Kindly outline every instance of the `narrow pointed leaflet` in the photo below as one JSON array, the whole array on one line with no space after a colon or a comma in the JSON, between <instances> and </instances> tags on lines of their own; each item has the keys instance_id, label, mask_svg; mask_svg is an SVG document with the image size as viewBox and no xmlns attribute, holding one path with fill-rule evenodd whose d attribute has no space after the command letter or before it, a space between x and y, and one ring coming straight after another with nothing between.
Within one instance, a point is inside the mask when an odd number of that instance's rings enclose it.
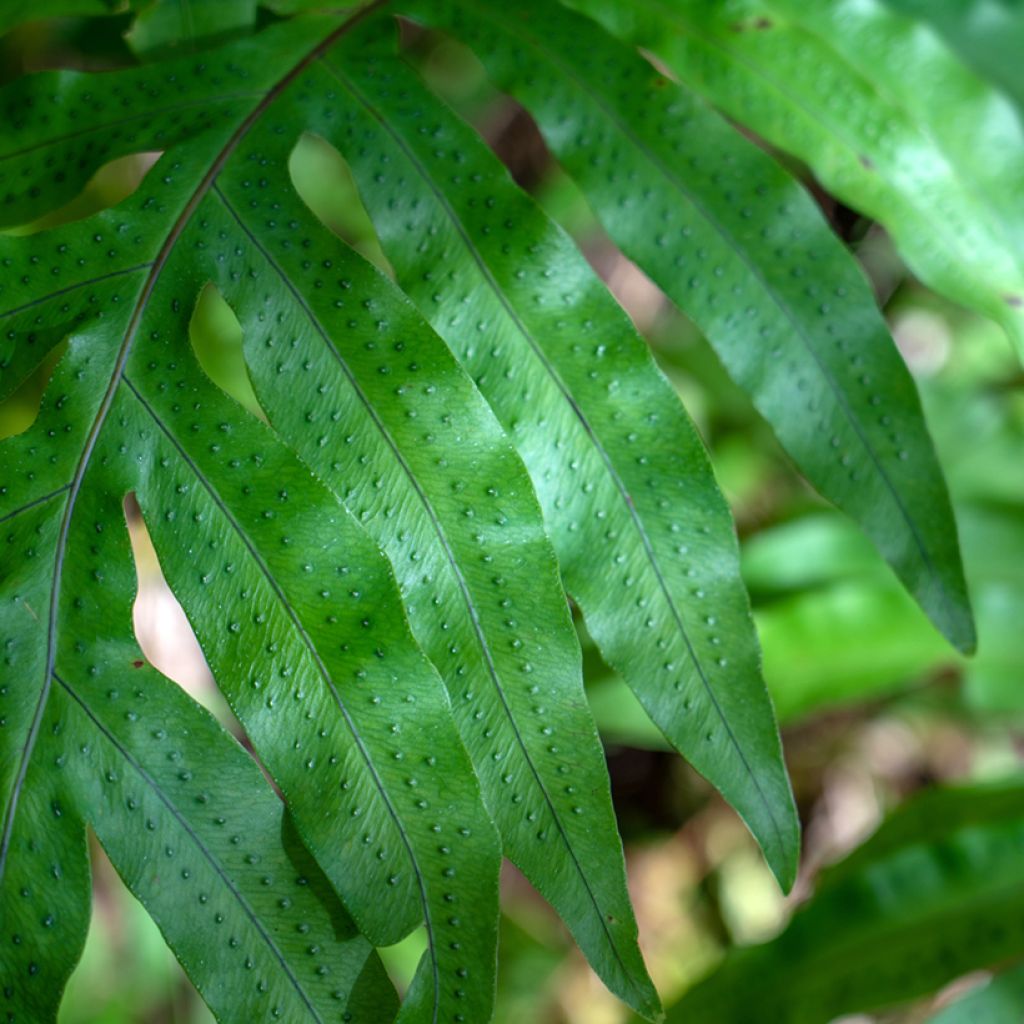
<instances>
[{"instance_id":1,"label":"narrow pointed leaflet","mask_svg":"<svg viewBox=\"0 0 1024 1024\"><path fill-rule=\"evenodd\" d=\"M584 17L541 0L526 0L513 8L472 0L424 0L409 6L429 24L445 28L474 49L498 85L519 99L535 118L551 149L577 182L610 236L704 331L732 376L746 389L796 463L820 492L856 519L938 627L960 650L973 650L975 637L947 490L926 429L914 383L888 333L863 274L830 231L808 194L762 150L742 137L696 97L656 72L642 57Z\"/></svg>"},{"instance_id":2,"label":"narrow pointed leaflet","mask_svg":"<svg viewBox=\"0 0 1024 1024\"><path fill-rule=\"evenodd\" d=\"M444 344L387 280L315 222L285 174L294 137L283 129L298 122L314 128L334 117L336 84L324 90L322 79L300 84L245 144L220 178L209 226L225 241L211 251L207 271L240 317L254 389L273 426L335 491L393 561L415 635L448 684L456 721L479 774L485 799L502 835L505 851L560 912L608 985L645 1016L656 1016L661 1008L640 956L602 752L583 691L579 648L530 478L486 403Z\"/></svg>"},{"instance_id":3,"label":"narrow pointed leaflet","mask_svg":"<svg viewBox=\"0 0 1024 1024\"><path fill-rule=\"evenodd\" d=\"M480 139L432 96L395 55L387 27L367 26L328 59L345 113L319 130L347 156L398 280L459 356L517 444L538 489L566 581L605 657L620 670L669 739L725 794L749 823L784 886L795 874L798 830L769 701L759 672L757 644L738 570L736 542L728 508L717 488L703 446L671 388L655 367L645 345L575 247L514 184Z\"/></svg>"},{"instance_id":4,"label":"narrow pointed leaflet","mask_svg":"<svg viewBox=\"0 0 1024 1024\"><path fill-rule=\"evenodd\" d=\"M221 171L200 214L216 244L200 243L187 251L235 308L245 327L250 368L265 408L278 430L350 507L394 561L416 635L443 674L452 692L458 723L484 786L484 796L501 829L506 852L562 914L608 986L647 1017L661 1010L639 952L602 753L583 692L579 651L541 515L527 473L483 400L442 343L380 277L318 226L288 184L287 162L299 125L317 126L331 115L337 83L315 67L259 121ZM44 334L34 305L16 312L14 321L23 340L7 363L8 376L21 380L60 336L61 325ZM122 114L132 119L131 147L181 146L158 118L149 131L130 105ZM93 86L71 81L60 97L73 110ZM141 72L130 72L131 97L148 95L152 85ZM46 153L63 139L50 127L34 146ZM35 166L12 160L5 173L16 182ZM175 92L193 95L172 71ZM284 380L297 380L299 389L282 388Z\"/></svg>"},{"instance_id":5,"label":"narrow pointed leaflet","mask_svg":"<svg viewBox=\"0 0 1024 1024\"><path fill-rule=\"evenodd\" d=\"M725 6L709 0L641 0L626 6L610 0L574 0L572 5L602 20L612 31L656 53L686 83L774 145L806 162L829 192L884 225L913 272L930 287L1001 322L1024 357L1024 129L1012 104L968 70L937 34L888 9L885 2L809 4L792 0L749 0Z\"/></svg>"},{"instance_id":6,"label":"narrow pointed leaflet","mask_svg":"<svg viewBox=\"0 0 1024 1024\"><path fill-rule=\"evenodd\" d=\"M191 844L211 850L201 870L214 873L221 849L207 834L206 787L168 792L168 763L182 784L199 778L182 745L124 724L143 721L152 729L144 673L130 689L124 678L136 664L122 639L124 570L105 543L121 528L123 495L135 491L169 583L188 614L216 678L290 807L298 833L370 942L389 945L424 921L429 946L399 1015L402 1021L487 1020L493 1000L499 847L441 681L410 635L391 568L371 538L279 439L206 381L191 352L187 331L191 309L208 274L198 256L222 240L211 225L222 206L214 191L222 169L280 96L355 20L313 19L269 29L280 64L268 69L244 43L209 57L222 84L246 96L225 104L223 117L162 157L132 199L94 218L25 239L5 239L2 311L65 329L69 341L34 426L1 446L0 515L12 561L3 583L4 657L0 872L4 890L39 848L40 806L64 771L81 775L60 815L70 823L64 856L82 886L82 841L70 832L76 820L89 819L130 884L150 838L145 814L128 815L124 848L93 798L124 778L126 809L144 799L168 812L152 829L190 829L175 799L185 791L201 822L188 831ZM201 936L182 941L179 954L203 991L207 947L240 950L245 939L210 905ZM39 1000L53 997L39 958L3 988L9 1012L31 1021ZM291 986L289 1020L341 1020L359 972L353 969L326 1010ZM253 1016L275 1016L269 980L261 987L255 957L237 953L241 972L252 971ZM104 738L77 743L80 762L54 747L68 719ZM199 854L174 862L178 847L169 838L162 855L185 882L199 875ZM149 69L154 92L196 64L179 62ZM22 887L42 906L62 876L58 858L47 882ZM47 943L44 918L15 945ZM97 76L93 88L117 94L119 75ZM219 878L245 895L222 861ZM305 974L277 956L278 974ZM255 849L245 859L255 876L260 855ZM322 946L309 940L305 956L318 957Z\"/></svg>"}]
</instances>

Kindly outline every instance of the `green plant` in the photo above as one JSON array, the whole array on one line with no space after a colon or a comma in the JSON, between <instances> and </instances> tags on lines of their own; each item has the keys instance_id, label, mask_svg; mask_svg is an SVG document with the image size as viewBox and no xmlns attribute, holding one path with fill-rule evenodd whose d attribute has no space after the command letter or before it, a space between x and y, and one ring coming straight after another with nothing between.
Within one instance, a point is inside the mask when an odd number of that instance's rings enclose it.
<instances>
[{"instance_id":1,"label":"green plant","mask_svg":"<svg viewBox=\"0 0 1024 1024\"><path fill-rule=\"evenodd\" d=\"M1021 870L1017 852L1022 838L1022 790L1018 784L931 791L906 805L845 860L823 872L814 897L795 914L787 929L771 943L737 951L714 973L687 993L668 1019L693 1022L734 1021L738 1024L766 1020L795 1024L828 1021L848 1013L871 1010L935 991L951 978L1019 954L1022 939L1014 910L1021 900Z\"/></svg>"},{"instance_id":2,"label":"green plant","mask_svg":"<svg viewBox=\"0 0 1024 1024\"><path fill-rule=\"evenodd\" d=\"M718 78L676 40L681 18L742 47L801 5L748 3L727 14L700 3L573 3L613 29L548 0L384 3L321 15L302 2L189 4L159 1L143 7L128 35L141 64L107 73L49 71L14 79L0 94L6 128L0 166L0 219L23 226L73 200L101 164L129 153L161 153L133 195L84 219L1 240L0 398L53 365L37 420L0 446L2 684L0 688L0 992L10 1021L52 1020L88 926L88 824L220 1020L390 1020L398 1003L376 953L424 923L428 945L398 1019L485 1022L493 1012L500 856L509 856L558 912L603 982L646 1019L662 1011L640 954L600 742L586 701L568 594L606 661L621 675L666 741L715 785L747 823L784 889L796 876L800 831L740 570L735 528L699 435L635 329L566 233L519 188L479 136L431 91L397 48L393 14L451 35L475 51L495 85L522 103L614 242L698 325L809 481L860 525L934 624L964 653L976 642L951 507L914 386L861 271L798 181L689 89L657 72L631 42L642 43L738 119L803 159L845 200L888 223L909 261L932 286L997 317L1018 341L1022 285L1013 244L1012 160L989 169L980 158L991 122L946 132L942 113L950 102L996 109L1004 138L1017 123L1008 104L942 51L964 96L897 91L893 139L841 148L835 124L811 133L773 109L748 108L728 90L745 53ZM186 611L216 679L286 808L232 736L144 661L129 624L135 581L123 507L136 500L170 586ZM334 146L347 162L380 244L382 273L325 228L293 186L288 164L303 132ZM199 294L211 283L238 318L257 417L206 377L188 337ZM911 24L872 6L861 38L821 18L811 28L885 74L884 42ZM941 204L885 162L902 137L926 136L943 168ZM969 222L979 190L989 201L975 245L948 252L935 243L953 210ZM821 45L815 67L856 78L849 109L866 120L880 116L850 59ZM108 4L65 2L37 12L102 14ZM798 73L779 49L773 73Z\"/></svg>"}]
</instances>

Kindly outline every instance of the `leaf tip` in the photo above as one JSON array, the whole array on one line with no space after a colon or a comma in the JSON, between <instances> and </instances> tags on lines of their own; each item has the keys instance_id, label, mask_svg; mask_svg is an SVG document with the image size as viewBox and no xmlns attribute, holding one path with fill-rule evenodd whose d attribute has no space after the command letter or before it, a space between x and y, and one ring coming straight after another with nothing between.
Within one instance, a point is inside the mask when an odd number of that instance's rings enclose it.
<instances>
[{"instance_id":1,"label":"leaf tip","mask_svg":"<svg viewBox=\"0 0 1024 1024\"><path fill-rule=\"evenodd\" d=\"M784 819L780 822L776 831L777 837L776 841L770 845L762 844L766 861L780 888L785 895L789 894L795 884L798 872L801 848L801 826L794 799L790 790L788 803L785 809Z\"/></svg>"},{"instance_id":2,"label":"leaf tip","mask_svg":"<svg viewBox=\"0 0 1024 1024\"><path fill-rule=\"evenodd\" d=\"M968 657L977 652L977 632L969 597L965 586L961 586L938 610L926 609L934 624L957 651Z\"/></svg>"},{"instance_id":3,"label":"leaf tip","mask_svg":"<svg viewBox=\"0 0 1024 1024\"><path fill-rule=\"evenodd\" d=\"M631 1006L644 1020L649 1021L653 1024L663 1024L666 1017L659 995L651 979L645 974L643 984L637 983L635 998L631 1002Z\"/></svg>"}]
</instances>

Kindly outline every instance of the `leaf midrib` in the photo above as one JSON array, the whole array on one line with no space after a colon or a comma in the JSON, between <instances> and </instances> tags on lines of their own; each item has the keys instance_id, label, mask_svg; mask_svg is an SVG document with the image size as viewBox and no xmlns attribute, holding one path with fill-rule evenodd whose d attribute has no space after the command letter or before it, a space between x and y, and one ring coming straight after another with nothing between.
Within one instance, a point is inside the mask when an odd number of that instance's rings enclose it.
<instances>
[{"instance_id":1,"label":"leaf midrib","mask_svg":"<svg viewBox=\"0 0 1024 1024\"><path fill-rule=\"evenodd\" d=\"M52 684L56 653L57 621L63 568L70 525L79 492L99 436L112 404L140 324L155 286L177 242L195 211L226 162L242 140L270 105L287 87L340 38L388 0L374 0L361 8L312 48L266 92L228 139L173 224L149 272L138 297L115 361L110 380L96 412L71 481L67 486L69 496L63 511L55 549L47 629L47 650L43 681L23 748L13 786L5 804L0 840L0 883L3 878L19 800Z\"/></svg>"},{"instance_id":2,"label":"leaf midrib","mask_svg":"<svg viewBox=\"0 0 1024 1024\"><path fill-rule=\"evenodd\" d=\"M280 964L287 978L318 1024L324 1024L324 1021L282 952L248 901L234 883L229 873L156 780L101 721L77 692L54 670L53 677L58 683L79 706L96 728L111 744L125 762L130 765L149 787L190 838L256 929L260 937Z\"/></svg>"},{"instance_id":3,"label":"leaf midrib","mask_svg":"<svg viewBox=\"0 0 1024 1024\"><path fill-rule=\"evenodd\" d=\"M677 25L681 35L689 35L708 48L741 65L756 79L802 113L859 161L862 148L846 137L840 122L831 123L806 104L767 70L753 62L740 52L730 50L716 38L700 31L660 0L636 0L662 14ZM827 42L805 26L787 23L790 29L824 45L837 60L844 63L859 82L868 86L882 102L887 102L904 116L909 127L934 146L952 180L958 181L957 168L939 142L916 121L905 107L893 98L887 98L838 52L828 47ZM929 230L942 239L948 248L969 256L961 235L947 231L945 221L931 217L933 206L919 201L920 190L916 187L899 191L898 197L919 217L929 225ZM964 190L983 210L986 206L960 181ZM961 268L971 263L970 258L961 258ZM985 282L985 278L972 275L981 287ZM985 223L990 229L993 222L991 216L986 216ZM877 180L889 185L879 175ZM1021 269L1014 260L1018 274Z\"/></svg>"},{"instance_id":4,"label":"leaf midrib","mask_svg":"<svg viewBox=\"0 0 1024 1024\"><path fill-rule=\"evenodd\" d=\"M123 383L173 446L194 476L204 488L235 534L245 547L254 563L270 587L277 601L288 618L332 696L393 822L401 838L413 867L422 903L429 948L432 960L435 946L433 925L426 890L426 883L410 839L365 743L320 654L284 590L252 540L216 490L167 425L128 377L122 373Z\"/></svg>"},{"instance_id":5,"label":"leaf midrib","mask_svg":"<svg viewBox=\"0 0 1024 1024\"><path fill-rule=\"evenodd\" d=\"M14 509L0 518L0 525L31 509L49 501L68 490L71 485L67 483Z\"/></svg>"},{"instance_id":6,"label":"leaf midrib","mask_svg":"<svg viewBox=\"0 0 1024 1024\"><path fill-rule=\"evenodd\" d=\"M895 503L911 535L925 568L938 586L948 613L952 609L946 587L933 562L914 521L871 444L829 369L820 358L800 320L794 316L789 305L768 282L760 268L745 255L742 246L690 191L686 186L644 142L563 62L559 56L534 37L522 32L516 26L508 30L547 55L606 115L619 129L662 173L713 228L735 255L794 329L833 394L837 405L841 409ZM485 11L485 7L474 0L466 0Z\"/></svg>"}]
</instances>

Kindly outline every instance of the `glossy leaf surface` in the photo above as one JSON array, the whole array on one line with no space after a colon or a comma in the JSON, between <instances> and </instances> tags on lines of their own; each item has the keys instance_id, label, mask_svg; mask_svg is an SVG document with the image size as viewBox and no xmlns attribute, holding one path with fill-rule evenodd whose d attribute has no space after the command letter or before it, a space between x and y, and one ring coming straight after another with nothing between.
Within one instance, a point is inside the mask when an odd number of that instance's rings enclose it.
<instances>
[{"instance_id":1,"label":"glossy leaf surface","mask_svg":"<svg viewBox=\"0 0 1024 1024\"><path fill-rule=\"evenodd\" d=\"M948 496L924 423L915 386L879 315L866 280L801 187L757 147L743 139L700 100L660 75L636 53L611 39L589 20L541 2L519 4L512 10L481 3L436 2L416 7L430 23L442 26L473 47L498 85L518 98L534 116L550 147L579 185L612 239L703 329L732 376L742 385L811 483L859 522L936 624L960 649L972 650L975 640Z\"/></svg>"},{"instance_id":2,"label":"glossy leaf surface","mask_svg":"<svg viewBox=\"0 0 1024 1024\"><path fill-rule=\"evenodd\" d=\"M240 315L254 388L274 427L338 494L392 560L416 636L446 681L458 726L481 779L486 802L502 833L506 853L557 907L612 988L648 1017L661 1010L639 953L601 747L583 692L579 649L529 476L484 400L448 350L389 282L316 224L286 178L294 123L327 134L337 118L337 81L321 71L268 116L263 130L252 135L218 182L217 231L231 240L206 265L215 282ZM286 290L268 303L268 287ZM256 194L252 167L261 168Z\"/></svg>"},{"instance_id":3,"label":"glossy leaf surface","mask_svg":"<svg viewBox=\"0 0 1024 1024\"><path fill-rule=\"evenodd\" d=\"M223 691L292 809L298 830L365 935L377 945L397 941L425 918L429 948L402 1010L402 1020L488 1019L493 992L498 846L440 680L411 638L390 567L370 538L321 483L266 429L205 381L188 347L188 319L208 272L202 265L228 237L219 235L218 178L275 101L349 24L313 20L270 30L288 72L252 60L246 45L223 51L209 70L246 98L227 103L223 118L160 161L135 195L122 206L61 230L5 243L8 275L1 298L13 323L24 312L71 335L36 424L3 445L3 512L13 572L4 581L5 680L16 672L20 685L4 688L3 849L6 855L31 850L40 815L28 783L55 770L44 741L60 695L120 692L122 672L133 664L116 643L117 608L108 581L117 571L100 553L128 490L135 491L169 582L183 604ZM151 71L151 90L176 81L188 65L159 65ZM218 922L211 906L200 941L214 946ZM49 990L43 978L28 967L30 991ZM11 1010L30 1020L24 988ZM116 94L119 75L92 84ZM45 920L30 938L45 943Z\"/></svg>"},{"instance_id":4,"label":"glossy leaf surface","mask_svg":"<svg viewBox=\"0 0 1024 1024\"><path fill-rule=\"evenodd\" d=\"M5 951L0 968L6 1020L35 1023L55 1020L60 994L84 942L91 895L84 828L89 823L133 893L143 902L210 1007L223 1020L277 1016L293 1021L361 1021L372 1024L397 1009L397 999L372 948L357 931L284 817L283 808L247 754L175 686L144 666L131 634L111 639L107 630L105 655L116 654L120 669L99 673L86 685L56 676L20 796L21 818L7 838L0 906ZM105 559L107 589L118 589L123 621L127 621L134 580L124 524L113 521L96 553Z\"/></svg>"},{"instance_id":5,"label":"glossy leaf surface","mask_svg":"<svg viewBox=\"0 0 1024 1024\"><path fill-rule=\"evenodd\" d=\"M231 244L197 259L244 321L256 387L276 427L347 503L391 557L399 573L416 634L453 691L457 719L505 839L506 851L562 912L611 985L646 1015L660 1009L639 954L601 748L583 695L578 646L529 478L486 405L444 346L357 257L319 229L288 183L287 162L299 125L329 129L335 81L315 74L295 93L280 100L218 178L215 203L204 215ZM127 72L113 88L134 127L126 145L145 148L181 145L158 120L143 118L151 74ZM10 357L6 375L13 386L31 371L59 335L41 330L35 309L24 312L31 329ZM55 101L75 111L73 96L93 95L94 84L75 79ZM319 268L332 270L330 294L322 294L323 279L309 273L315 248ZM33 151L43 152L61 146L61 135L51 129ZM170 116L186 135L197 128L176 106ZM281 383L294 379L310 396L313 410ZM253 200L252 163L260 164L260 202ZM209 88L208 80L190 86L174 75L174 91ZM30 176L15 157L7 172L12 179ZM354 332L367 332L399 337L382 344ZM60 189L50 183L38 202L53 201ZM308 337L282 337L282 323ZM352 337L359 337L360 356L346 351ZM362 318L339 312L358 303ZM277 282L277 294L267 296L265 279ZM283 363L278 352L288 344L293 358ZM82 142L91 153L97 140Z\"/></svg>"},{"instance_id":6,"label":"glossy leaf surface","mask_svg":"<svg viewBox=\"0 0 1024 1024\"><path fill-rule=\"evenodd\" d=\"M411 0L311 15L308 0L203 4L140 0L119 71L32 73L0 89L0 220L17 231L0 237L0 400L52 376L37 420L0 446L0 1004L14 1021L51 1021L88 926L87 828L94 832L220 1019L487 1024L494 1004L500 854L506 853L555 908L604 983L643 1017L659 1019L661 1005L641 958L603 756L584 689L571 600L605 656L670 743L716 784L751 827L784 887L795 877L800 832L744 587L732 519L698 434L640 336L568 236L519 189L480 137L432 94L394 45L426 41L399 14L450 30L482 58L499 86L521 98L615 240L700 324L816 485L860 522L932 617L964 649L973 641L951 513L911 381L853 264L798 184L707 107L590 19L543 1ZM163 570L255 757L147 665L129 628L134 582L123 508L136 499ZM1016 795L954 800L871 843L870 862L897 873L918 838L977 907L1015 906L1000 851L958 856L979 830L1017 830ZM388 273L379 273L321 223L294 169L310 145L352 168L334 207L361 197L380 239L364 242ZM823 919L853 928L851 969L877 972L877 1000L904 998L906 977L936 978L931 961L896 976L828 894L862 885L856 856L822 888ZM189 333L212 298L242 340L231 353L249 414L206 375L202 344ZM80 205L110 160L135 154L153 164L133 195L90 217ZM372 947L420 942L426 946L400 1006ZM957 918L938 960L1004 948ZM941 932L930 900L911 887L896 930ZM833 685L792 672L788 715L828 701ZM842 1004L827 971L800 1009ZM40 3L32 12L98 13L106 4Z\"/></svg>"},{"instance_id":7,"label":"glossy leaf surface","mask_svg":"<svg viewBox=\"0 0 1024 1024\"><path fill-rule=\"evenodd\" d=\"M618 667L669 741L718 786L751 826L783 886L791 884L796 864L798 829L771 711L759 670L759 652L738 570L736 542L728 508L717 488L702 443L637 333L572 243L518 189L480 139L441 105L391 52L387 32L379 42L361 32L329 61L347 100L345 121L322 131L347 155L398 281L455 351L514 439L537 486L567 585L609 662Z\"/></svg>"},{"instance_id":8,"label":"glossy leaf surface","mask_svg":"<svg viewBox=\"0 0 1024 1024\"><path fill-rule=\"evenodd\" d=\"M643 0L635 5L586 0L583 6L616 30L657 53L680 78L771 143L805 161L830 193L885 225L911 269L932 288L999 321L1024 355L1024 132L1013 106L972 74L935 34L892 12L883 1L857 4L839 0L814 5L792 0L755 0L726 4L703 0Z\"/></svg>"}]
</instances>

